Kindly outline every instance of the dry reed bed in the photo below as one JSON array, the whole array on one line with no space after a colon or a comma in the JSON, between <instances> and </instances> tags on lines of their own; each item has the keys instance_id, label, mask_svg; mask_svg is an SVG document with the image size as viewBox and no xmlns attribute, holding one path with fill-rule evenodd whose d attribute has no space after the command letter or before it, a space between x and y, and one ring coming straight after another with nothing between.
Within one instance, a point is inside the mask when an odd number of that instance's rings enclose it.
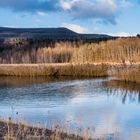
<instances>
[{"instance_id":1,"label":"dry reed bed","mask_svg":"<svg viewBox=\"0 0 140 140\"><path fill-rule=\"evenodd\" d=\"M102 63L88 64L89 63L81 64L64 63L60 63L54 64L56 63L52 64L1 64L0 67L0 76L15 76L20 77L21 76L34 77L42 76L49 77L56 77L65 76L70 77L68 76L75 77L102 77L113 76L121 80L125 81L129 81L133 82L140 83L140 64L135 63L133 64L106 63Z\"/></svg>"},{"instance_id":2,"label":"dry reed bed","mask_svg":"<svg viewBox=\"0 0 140 140\"><path fill-rule=\"evenodd\" d=\"M109 62L114 63L139 63L140 61L140 38L120 38L116 40L111 40L106 42L102 42L98 44L94 44L94 43L82 45L78 48L76 48L76 52L75 50L72 57L72 61L77 62L84 62L93 63L98 62L105 63Z\"/></svg>"},{"instance_id":3,"label":"dry reed bed","mask_svg":"<svg viewBox=\"0 0 140 140\"><path fill-rule=\"evenodd\" d=\"M140 84L140 65L126 65L123 67L119 67L121 68L116 67L114 71L114 74L112 74L120 80L128 82L134 82Z\"/></svg>"},{"instance_id":4,"label":"dry reed bed","mask_svg":"<svg viewBox=\"0 0 140 140\"><path fill-rule=\"evenodd\" d=\"M140 38L118 38L120 39L105 41L107 42L100 42L99 44L95 43L87 43L77 42L73 43L67 42L63 42L55 43L53 47L46 46L35 48L30 47L30 49L20 48L14 48L10 51L6 50L0 53L0 63L19 63L19 65L0 65L0 76L55 76L59 76L90 77L115 76L122 80L135 82L140 83L140 78L139 74L140 70L139 66L140 62ZM32 64L36 62L38 64ZM113 75L112 73L113 70Z\"/></svg>"},{"instance_id":5,"label":"dry reed bed","mask_svg":"<svg viewBox=\"0 0 140 140\"><path fill-rule=\"evenodd\" d=\"M108 76L108 71L107 66L103 64L99 65L95 64L29 64L9 65L5 64L7 65L2 64L4 65L0 65L0 76L28 76L32 77L37 76L50 76L54 77L61 76L65 76L82 77L103 77Z\"/></svg>"},{"instance_id":6,"label":"dry reed bed","mask_svg":"<svg viewBox=\"0 0 140 140\"><path fill-rule=\"evenodd\" d=\"M24 48L13 47L12 50L2 50L4 51L0 53L0 63L7 63L12 64L19 63L99 63L97 62L104 63L108 62L119 63L140 63L140 38L118 38L120 39L105 41L107 42L93 43L87 43L77 42L73 43L69 42L63 42L55 43L53 47L51 46L41 46L35 47L31 46Z\"/></svg>"},{"instance_id":7,"label":"dry reed bed","mask_svg":"<svg viewBox=\"0 0 140 140\"><path fill-rule=\"evenodd\" d=\"M120 39L105 41L107 42L102 42L98 44L96 43L80 43L76 45L70 43L66 43L60 42L61 43L56 43L54 48L48 47L50 48L39 48L36 53L36 56L34 54L34 58L36 58L37 62L38 63L43 62L48 63L56 63L60 62L62 63L66 62L79 63L105 63L109 62L114 63L139 63L140 61L140 38L118 38Z\"/></svg>"}]
</instances>

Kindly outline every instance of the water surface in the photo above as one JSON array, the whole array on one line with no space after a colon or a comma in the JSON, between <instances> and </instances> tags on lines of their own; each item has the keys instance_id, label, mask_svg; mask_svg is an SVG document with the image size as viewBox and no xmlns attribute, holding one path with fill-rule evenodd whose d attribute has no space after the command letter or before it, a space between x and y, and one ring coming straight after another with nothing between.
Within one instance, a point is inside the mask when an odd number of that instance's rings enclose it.
<instances>
[{"instance_id":1,"label":"water surface","mask_svg":"<svg viewBox=\"0 0 140 140\"><path fill-rule=\"evenodd\" d=\"M140 93L139 95L140 89L139 85L130 83L126 83L119 81L113 80L109 78L101 79L78 79L80 80L72 79L53 79L39 78L35 79L21 78L4 78L0 78L0 117L4 118L9 116L13 118L17 121L21 120L25 120L31 124L35 124L40 123L44 127L50 127L54 124L59 124L66 131L72 132L80 134L82 130L88 129L90 131L90 135L95 138L102 138L107 135L109 137L117 137L117 139L123 140L140 139Z\"/></svg>"}]
</instances>

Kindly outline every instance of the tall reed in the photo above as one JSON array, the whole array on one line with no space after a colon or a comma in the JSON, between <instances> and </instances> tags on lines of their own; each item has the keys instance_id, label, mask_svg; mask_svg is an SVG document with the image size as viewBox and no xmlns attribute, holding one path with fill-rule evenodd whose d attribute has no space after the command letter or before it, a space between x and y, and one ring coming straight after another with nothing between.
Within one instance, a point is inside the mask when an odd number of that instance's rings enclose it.
<instances>
[{"instance_id":1,"label":"tall reed","mask_svg":"<svg viewBox=\"0 0 140 140\"><path fill-rule=\"evenodd\" d=\"M114 63L139 63L140 61L140 38L118 38L120 39L105 41L107 42L93 43L72 42L62 42L54 43L52 46L51 44L39 46L31 46L23 47L17 48L19 47L14 47L10 49L6 49L1 52L0 55L0 63L6 63L10 64L21 63L30 63L28 64L35 63L96 63L98 62L105 63L109 62Z\"/></svg>"},{"instance_id":2,"label":"tall reed","mask_svg":"<svg viewBox=\"0 0 140 140\"><path fill-rule=\"evenodd\" d=\"M127 66L120 68L116 68L115 71L114 75L119 79L125 81L130 82L128 81L138 83L140 84L140 66L138 65L136 66L132 65L134 66L129 65L131 66Z\"/></svg>"}]
</instances>

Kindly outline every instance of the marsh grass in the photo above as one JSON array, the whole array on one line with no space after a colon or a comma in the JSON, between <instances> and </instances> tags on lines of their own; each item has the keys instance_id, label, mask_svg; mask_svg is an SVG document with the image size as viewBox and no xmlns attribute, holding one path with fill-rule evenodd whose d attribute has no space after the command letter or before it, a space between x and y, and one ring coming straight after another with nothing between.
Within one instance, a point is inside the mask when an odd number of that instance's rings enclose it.
<instances>
[{"instance_id":1,"label":"marsh grass","mask_svg":"<svg viewBox=\"0 0 140 140\"><path fill-rule=\"evenodd\" d=\"M68 42L57 42L50 46L46 45L35 47L30 46L29 48L15 48L15 47L11 50L5 50L0 53L0 63L6 63L12 65L0 65L0 76L28 76L32 77L39 76L47 76L54 77L61 76L84 77L96 77L113 76L117 77L122 80L126 81L130 81L140 83L140 73L139 75L140 68L136 66L140 65L140 38L133 37L131 38L119 38L115 40L111 40L103 42L97 43ZM113 68L115 73L109 72L112 70L111 65L116 67ZM124 67L120 67L121 64ZM20 65L16 65L16 63L19 64Z\"/></svg>"},{"instance_id":2,"label":"marsh grass","mask_svg":"<svg viewBox=\"0 0 140 140\"><path fill-rule=\"evenodd\" d=\"M0 76L6 76L25 77L32 77L30 78L37 77L45 77L50 79L53 78L66 77L77 78L81 78L104 77L115 77L119 80L125 81L129 82L129 81L133 82L138 83L140 84L140 65L138 64L116 64L112 63L104 64L101 63L97 64L87 64L89 63L81 64L64 63L61 63L57 64L11 64L6 64L0 65Z\"/></svg>"},{"instance_id":3,"label":"marsh grass","mask_svg":"<svg viewBox=\"0 0 140 140\"><path fill-rule=\"evenodd\" d=\"M30 65L31 64L27 65L1 65L0 68L0 76L28 76L32 77L39 76L49 76L53 77L62 76L82 77L103 77L108 76L108 71L106 65L102 65L86 64L49 64L43 64L37 65L39 64Z\"/></svg>"},{"instance_id":4,"label":"marsh grass","mask_svg":"<svg viewBox=\"0 0 140 140\"><path fill-rule=\"evenodd\" d=\"M77 48L76 47L77 51L74 51L72 59L72 61L77 62L81 62L98 63L96 62L105 63L109 62L114 63L136 63L140 62L140 38L119 38L119 39L107 41L108 42L102 42L98 44L93 43L89 44L85 44L80 46L81 47Z\"/></svg>"},{"instance_id":5,"label":"marsh grass","mask_svg":"<svg viewBox=\"0 0 140 140\"><path fill-rule=\"evenodd\" d=\"M114 76L118 78L120 80L128 82L132 82L140 84L140 65L128 65L130 66L125 66L116 68L114 72Z\"/></svg>"},{"instance_id":6,"label":"marsh grass","mask_svg":"<svg viewBox=\"0 0 140 140\"><path fill-rule=\"evenodd\" d=\"M0 54L0 63L15 64L25 64L30 63L28 64L37 63L99 63L97 62L104 63L110 62L113 63L136 63L140 62L140 38L132 37L134 38L119 38L115 40L103 41L99 43L92 43L72 42L74 43L68 42L57 42L52 45L54 46L47 44L49 45L35 46L37 47L31 46L23 47L17 48L19 47L14 47L9 50L5 49Z\"/></svg>"}]
</instances>

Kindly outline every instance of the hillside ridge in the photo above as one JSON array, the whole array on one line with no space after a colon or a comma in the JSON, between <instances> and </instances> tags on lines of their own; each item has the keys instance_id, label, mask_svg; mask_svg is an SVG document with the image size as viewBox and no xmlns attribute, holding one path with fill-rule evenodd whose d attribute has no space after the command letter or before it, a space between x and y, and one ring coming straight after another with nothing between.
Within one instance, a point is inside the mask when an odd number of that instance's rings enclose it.
<instances>
[{"instance_id":1,"label":"hillside ridge","mask_svg":"<svg viewBox=\"0 0 140 140\"><path fill-rule=\"evenodd\" d=\"M21 37L27 38L25 37L30 38L37 38L42 37L48 39L59 40L64 39L68 40L75 39L81 39L79 40L89 39L104 38L108 39L113 37L105 34L83 34L77 33L69 29L64 27L52 28L16 28L4 27L0 27L0 38L10 38L15 37L17 38L19 37L23 38Z\"/></svg>"}]
</instances>

